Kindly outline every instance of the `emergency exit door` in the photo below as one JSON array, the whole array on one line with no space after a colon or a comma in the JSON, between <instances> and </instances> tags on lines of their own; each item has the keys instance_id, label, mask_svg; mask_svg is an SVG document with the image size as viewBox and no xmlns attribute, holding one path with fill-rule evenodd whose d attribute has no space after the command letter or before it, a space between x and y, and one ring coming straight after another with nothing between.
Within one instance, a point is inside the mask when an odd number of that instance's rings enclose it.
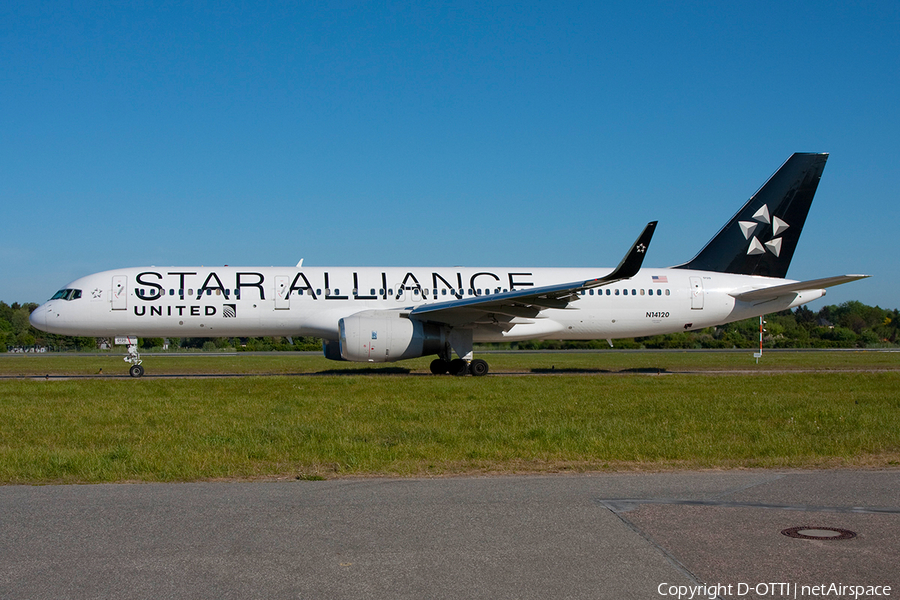
<instances>
[{"instance_id":1,"label":"emergency exit door","mask_svg":"<svg viewBox=\"0 0 900 600\"><path fill-rule=\"evenodd\" d=\"M275 309L289 309L289 293L290 295L289 279L287 276L275 276Z\"/></svg>"},{"instance_id":2,"label":"emergency exit door","mask_svg":"<svg viewBox=\"0 0 900 600\"><path fill-rule=\"evenodd\" d=\"M127 276L123 275L115 275L112 279L112 287L111 306L112 310L127 310Z\"/></svg>"},{"instance_id":3,"label":"emergency exit door","mask_svg":"<svg viewBox=\"0 0 900 600\"><path fill-rule=\"evenodd\" d=\"M704 295L701 277L690 277L691 291L691 309L703 309L704 301Z\"/></svg>"}]
</instances>

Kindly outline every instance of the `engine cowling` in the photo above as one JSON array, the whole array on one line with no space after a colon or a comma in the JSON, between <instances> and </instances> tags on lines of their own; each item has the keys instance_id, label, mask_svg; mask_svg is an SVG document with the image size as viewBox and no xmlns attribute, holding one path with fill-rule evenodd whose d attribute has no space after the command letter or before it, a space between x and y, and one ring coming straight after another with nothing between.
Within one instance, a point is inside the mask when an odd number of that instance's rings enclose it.
<instances>
[{"instance_id":1,"label":"engine cowling","mask_svg":"<svg viewBox=\"0 0 900 600\"><path fill-rule=\"evenodd\" d=\"M441 353L447 342L447 334L443 327L410 319L400 315L374 315L361 313L339 320L340 342L340 354L345 360L361 362L391 362Z\"/></svg>"}]
</instances>

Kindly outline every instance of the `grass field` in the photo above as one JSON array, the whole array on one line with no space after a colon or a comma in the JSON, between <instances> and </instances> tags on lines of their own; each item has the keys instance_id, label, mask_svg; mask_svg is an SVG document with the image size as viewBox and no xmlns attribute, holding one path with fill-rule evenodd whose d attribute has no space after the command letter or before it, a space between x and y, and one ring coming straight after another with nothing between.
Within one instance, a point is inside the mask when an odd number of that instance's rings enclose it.
<instances>
[{"instance_id":1,"label":"grass field","mask_svg":"<svg viewBox=\"0 0 900 600\"><path fill-rule=\"evenodd\" d=\"M312 373L316 376L276 376L124 379L109 376L39 379L13 377L9 375L94 375L98 371L124 373L124 363L118 357L0 357L0 427L0 483L55 483L130 481L178 481L243 478L310 478L346 476L421 476L454 474L686 468L900 466L900 355L876 353L768 353L759 367L745 353L490 354L492 371L524 374L494 377L379 376L383 373L427 371L427 359L368 371L350 363L331 363L313 356L153 357L144 363L150 373L209 373L213 372ZM842 371L875 367L879 372ZM722 374L739 368L747 374ZM574 375L546 376L547 371Z\"/></svg>"},{"instance_id":2,"label":"grass field","mask_svg":"<svg viewBox=\"0 0 900 600\"><path fill-rule=\"evenodd\" d=\"M802 352L766 351L761 362L757 365L750 351L673 351L669 352L637 351L601 351L597 352L524 352L477 354L489 361L491 373L543 373L551 371L594 373L740 371L749 373L792 370L799 371L853 371L863 369L900 370L900 352L864 351L820 351ZM374 366L358 363L328 361L319 354L278 352L265 354L234 354L230 355L176 354L143 355L147 375L238 374L329 374L353 372L364 374L392 374L415 373L428 374L431 357ZM105 355L83 354L14 355L0 353L0 377L29 376L96 376L126 376L128 366L122 359L124 352Z\"/></svg>"}]
</instances>

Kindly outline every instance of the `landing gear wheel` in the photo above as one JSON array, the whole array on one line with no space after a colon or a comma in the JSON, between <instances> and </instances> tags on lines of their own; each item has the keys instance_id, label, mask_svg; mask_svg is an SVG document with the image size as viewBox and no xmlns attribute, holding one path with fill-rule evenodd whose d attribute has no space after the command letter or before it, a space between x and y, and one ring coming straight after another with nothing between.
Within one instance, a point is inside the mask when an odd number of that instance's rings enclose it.
<instances>
[{"instance_id":1,"label":"landing gear wheel","mask_svg":"<svg viewBox=\"0 0 900 600\"><path fill-rule=\"evenodd\" d=\"M432 373L438 375L442 374L446 374L449 372L450 362L440 359L434 359L430 365L430 369Z\"/></svg>"},{"instance_id":2,"label":"landing gear wheel","mask_svg":"<svg viewBox=\"0 0 900 600\"><path fill-rule=\"evenodd\" d=\"M462 376L467 375L469 371L468 364L465 360L461 359L455 359L449 362L449 372L453 375L458 376Z\"/></svg>"},{"instance_id":3,"label":"landing gear wheel","mask_svg":"<svg viewBox=\"0 0 900 600\"><path fill-rule=\"evenodd\" d=\"M487 374L489 369L488 364L486 361L480 359L476 359L471 361L469 365L469 372L474 376L483 376Z\"/></svg>"},{"instance_id":4,"label":"landing gear wheel","mask_svg":"<svg viewBox=\"0 0 900 600\"><path fill-rule=\"evenodd\" d=\"M134 365L130 367L129 372L130 376L137 378L142 377L144 373L144 368L140 365Z\"/></svg>"}]
</instances>

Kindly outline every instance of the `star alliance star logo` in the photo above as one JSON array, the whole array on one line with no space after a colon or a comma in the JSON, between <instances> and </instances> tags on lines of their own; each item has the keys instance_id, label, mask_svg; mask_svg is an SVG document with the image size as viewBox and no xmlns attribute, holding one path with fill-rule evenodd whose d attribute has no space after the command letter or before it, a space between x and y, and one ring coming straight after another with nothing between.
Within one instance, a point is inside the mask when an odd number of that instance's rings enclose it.
<instances>
[{"instance_id":1,"label":"star alliance star logo","mask_svg":"<svg viewBox=\"0 0 900 600\"><path fill-rule=\"evenodd\" d=\"M768 250L777 257L781 254L782 238L778 236L789 228L789 225L778 217L770 217L769 211L767 205L763 205L753 216L754 221L739 221L739 225L744 236L750 243L747 254L751 256L763 254ZM772 224L773 230L772 239L764 244L760 242L758 238L753 235L760 224Z\"/></svg>"},{"instance_id":2,"label":"star alliance star logo","mask_svg":"<svg viewBox=\"0 0 900 600\"><path fill-rule=\"evenodd\" d=\"M646 249L646 247L643 243L636 245L635 249L637 253L644 253Z\"/></svg>"},{"instance_id":3,"label":"star alliance star logo","mask_svg":"<svg viewBox=\"0 0 900 600\"><path fill-rule=\"evenodd\" d=\"M96 288L91 292L92 296L92 298L97 299L101 298L102 294L102 290L98 288Z\"/></svg>"}]
</instances>

